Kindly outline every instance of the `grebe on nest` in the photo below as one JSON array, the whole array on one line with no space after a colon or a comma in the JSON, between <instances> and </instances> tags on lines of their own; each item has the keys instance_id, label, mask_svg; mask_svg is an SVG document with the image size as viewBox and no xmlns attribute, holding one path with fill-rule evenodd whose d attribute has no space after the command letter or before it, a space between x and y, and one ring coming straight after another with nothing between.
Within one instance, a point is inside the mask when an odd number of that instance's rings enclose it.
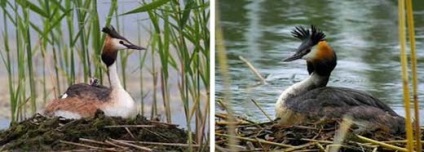
<instances>
[{"instance_id":1,"label":"grebe on nest","mask_svg":"<svg viewBox=\"0 0 424 152\"><path fill-rule=\"evenodd\" d=\"M326 87L332 71L336 66L337 62L337 58L336 54L325 39L325 34L312 25L310 29L306 29L300 26L295 28L291 34L302 41L301 45L297 48L296 53L284 60L285 63L293 60L302 59L306 60L309 77L306 79L291 86L285 90L283 92L278 99L276 105L276 116L279 125L286 126L307 122L318 122L327 119L337 119L341 118L345 115L350 115L354 123L360 128L355 131L360 132L379 129L393 133L397 133L404 132L404 128L405 120L384 103L378 99L364 92L348 88L334 87Z\"/></svg>"},{"instance_id":2,"label":"grebe on nest","mask_svg":"<svg viewBox=\"0 0 424 152\"><path fill-rule=\"evenodd\" d=\"M126 49L144 50L145 48L135 45L119 34L117 32L113 27L103 27L102 32L106 33L105 42L101 56L102 62L107 66L108 78L111 87L102 86L97 84L96 79L90 84L81 83L70 86L60 99L55 99L49 103L44 110L44 114L48 116L61 116L66 118L75 119L86 117L93 117L98 109L103 111L106 116L116 116L126 118L135 116L136 112L136 107L133 99L129 94L122 86L119 79L116 66L116 61L119 50Z\"/></svg>"}]
</instances>

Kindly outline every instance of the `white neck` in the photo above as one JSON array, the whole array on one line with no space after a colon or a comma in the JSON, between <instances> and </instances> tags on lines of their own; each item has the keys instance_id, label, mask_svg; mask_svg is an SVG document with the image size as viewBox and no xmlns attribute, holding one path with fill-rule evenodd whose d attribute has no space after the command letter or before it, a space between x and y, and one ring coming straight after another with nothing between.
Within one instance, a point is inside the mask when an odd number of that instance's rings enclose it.
<instances>
[{"instance_id":1,"label":"white neck","mask_svg":"<svg viewBox=\"0 0 424 152\"><path fill-rule=\"evenodd\" d=\"M308 78L300 82L296 83L285 90L283 92L280 96L277 102L283 102L289 98L297 96L305 93L313 89L326 86L326 85L328 81L328 77L318 75L314 71Z\"/></svg>"},{"instance_id":2,"label":"white neck","mask_svg":"<svg viewBox=\"0 0 424 152\"><path fill-rule=\"evenodd\" d=\"M108 71L110 86L112 89L112 95L111 93L112 100L107 104L100 109L104 112L106 116L119 116L124 118L128 118L133 117L136 115L137 111L134 100L132 98L126 90L124 90L120 82L118 75L116 64L116 62L114 63L108 67Z\"/></svg>"},{"instance_id":3,"label":"white neck","mask_svg":"<svg viewBox=\"0 0 424 152\"><path fill-rule=\"evenodd\" d=\"M121 89L123 88L120 82L120 80L118 74L116 64L116 60L115 63L114 63L108 67L108 71L110 86L113 89Z\"/></svg>"}]
</instances>

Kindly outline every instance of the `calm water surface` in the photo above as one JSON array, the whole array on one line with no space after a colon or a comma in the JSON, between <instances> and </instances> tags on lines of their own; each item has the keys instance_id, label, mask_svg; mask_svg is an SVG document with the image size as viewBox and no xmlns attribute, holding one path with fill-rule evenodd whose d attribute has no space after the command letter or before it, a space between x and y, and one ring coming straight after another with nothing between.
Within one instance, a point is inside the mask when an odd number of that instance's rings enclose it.
<instances>
[{"instance_id":1,"label":"calm water surface","mask_svg":"<svg viewBox=\"0 0 424 152\"><path fill-rule=\"evenodd\" d=\"M365 91L381 99L392 107L397 113L404 115L402 99L402 86L401 81L398 37L397 26L397 3L393 1L380 0L372 1L350 1L328 0L314 1L310 0L302 1L291 1L240 0L236 1L219 1L220 15L229 62L231 81L231 98L230 102L237 114L259 121L266 121L266 118L250 100L254 98L269 115L274 116L274 105L280 93L287 87L308 77L305 61L301 60L286 63L281 60L291 55L301 42L289 34L294 27L299 25L308 26L312 23L323 30L329 43L336 52L338 57L338 64L330 79L329 86L347 87ZM424 1L414 1L416 35L416 39L419 63L418 68L419 80L424 82ZM266 79L269 84L257 86L258 80L245 64L237 57L242 56L251 62ZM221 75L216 73L216 98L222 97L223 88ZM419 83L421 105L424 105L424 83ZM423 113L424 106L420 106Z\"/></svg>"}]
</instances>

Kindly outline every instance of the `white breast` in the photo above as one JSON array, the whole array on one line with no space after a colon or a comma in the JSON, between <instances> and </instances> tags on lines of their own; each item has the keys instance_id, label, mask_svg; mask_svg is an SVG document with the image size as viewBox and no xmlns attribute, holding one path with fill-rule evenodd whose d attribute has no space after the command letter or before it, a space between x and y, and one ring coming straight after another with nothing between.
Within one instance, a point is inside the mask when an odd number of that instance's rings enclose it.
<instances>
[{"instance_id":1,"label":"white breast","mask_svg":"<svg viewBox=\"0 0 424 152\"><path fill-rule=\"evenodd\" d=\"M109 103L105 104L101 110L104 111L105 115L108 116L117 116L125 118L130 118L135 116L137 111L135 110L137 109L134 101L132 97L123 89L114 89L112 92L112 101Z\"/></svg>"},{"instance_id":2,"label":"white breast","mask_svg":"<svg viewBox=\"0 0 424 152\"><path fill-rule=\"evenodd\" d=\"M312 73L308 78L291 86L284 90L280 96L279 97L276 103L276 116L279 117L284 114L286 110L285 105L286 100L290 99L289 98L303 94L311 89L314 89L310 86L314 86L314 85L319 83L325 79L325 77L320 76L314 73Z\"/></svg>"}]
</instances>

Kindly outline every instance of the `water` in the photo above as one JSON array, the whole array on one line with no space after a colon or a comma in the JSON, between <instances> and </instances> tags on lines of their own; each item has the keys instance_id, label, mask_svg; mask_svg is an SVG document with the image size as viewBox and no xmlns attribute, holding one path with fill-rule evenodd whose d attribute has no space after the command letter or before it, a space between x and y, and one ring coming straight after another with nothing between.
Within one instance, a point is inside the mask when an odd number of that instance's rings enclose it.
<instances>
[{"instance_id":1,"label":"water","mask_svg":"<svg viewBox=\"0 0 424 152\"><path fill-rule=\"evenodd\" d=\"M347 87L368 92L390 105L397 113L404 115L402 99L402 89L397 26L397 3L393 1L378 0L374 1L341 1L337 0L313 1L290 1L241 0L237 1L219 1L220 16L228 55L231 79L231 96L230 103L238 115L245 116L253 120L266 121L266 118L250 100L255 99L268 114L274 116L274 105L280 93L289 86L308 77L305 62L301 60L286 63L281 60L291 55L301 42L293 37L289 34L294 27L299 25L308 26L312 23L323 30L329 43L336 52L338 57L338 64L331 76L329 86ZM419 80L424 81L424 45L424 1L413 1L416 32L416 43L418 54L418 66ZM242 56L251 62L266 79L270 83L265 85L259 85L256 77L243 62L237 56ZM217 72L216 77L216 95L218 99L223 94L222 77ZM419 96L422 106L424 103L424 92L420 91ZM420 82L418 90L424 90L424 83ZM420 106L422 112L424 107Z\"/></svg>"},{"instance_id":2,"label":"water","mask_svg":"<svg viewBox=\"0 0 424 152\"><path fill-rule=\"evenodd\" d=\"M8 128L10 123L10 120L8 119L0 119L0 131Z\"/></svg>"}]
</instances>

